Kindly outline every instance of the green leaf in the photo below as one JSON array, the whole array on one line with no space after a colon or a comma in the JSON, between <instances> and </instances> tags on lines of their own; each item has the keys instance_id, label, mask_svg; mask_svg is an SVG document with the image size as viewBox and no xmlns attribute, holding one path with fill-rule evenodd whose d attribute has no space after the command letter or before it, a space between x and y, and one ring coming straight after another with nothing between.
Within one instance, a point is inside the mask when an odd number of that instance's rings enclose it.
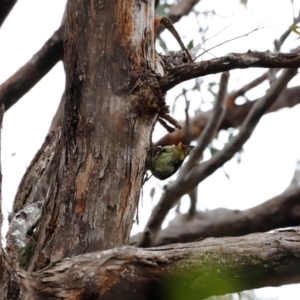
<instances>
[{"instance_id":1,"label":"green leaf","mask_svg":"<svg viewBox=\"0 0 300 300\"><path fill-rule=\"evenodd\" d=\"M300 31L298 30L300 27L300 26L299 26L295 24L296 25L292 25L290 28L293 32L299 35L300 35Z\"/></svg>"},{"instance_id":2,"label":"green leaf","mask_svg":"<svg viewBox=\"0 0 300 300\"><path fill-rule=\"evenodd\" d=\"M189 51L191 49L194 48L194 40L191 40L186 47Z\"/></svg>"}]
</instances>

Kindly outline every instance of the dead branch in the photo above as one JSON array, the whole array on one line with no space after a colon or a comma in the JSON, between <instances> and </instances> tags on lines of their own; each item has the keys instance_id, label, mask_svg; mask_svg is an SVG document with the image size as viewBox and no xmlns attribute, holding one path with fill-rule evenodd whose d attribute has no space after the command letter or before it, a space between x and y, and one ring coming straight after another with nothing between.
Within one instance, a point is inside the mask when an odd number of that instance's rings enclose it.
<instances>
[{"instance_id":1,"label":"dead branch","mask_svg":"<svg viewBox=\"0 0 300 300\"><path fill-rule=\"evenodd\" d=\"M19 270L18 275L21 281L20 300L30 290L32 299L81 299L85 298L102 299L164 299L168 294L172 300L174 293L180 293L188 295L188 299L202 299L212 295L231 293L266 286L277 286L290 283L300 283L300 242L299 227L294 230L270 233L259 233L242 237L208 238L202 241L188 244L175 244L156 248L142 249L131 247L125 247L87 254L65 259L48 269L32 273Z\"/></svg>"},{"instance_id":2,"label":"dead branch","mask_svg":"<svg viewBox=\"0 0 300 300\"><path fill-rule=\"evenodd\" d=\"M55 66L57 62L63 58L63 43L64 25L61 26L44 45L30 60L13 75L3 83L0 87L0 103L3 103L6 111L11 107L25 94L41 79Z\"/></svg>"},{"instance_id":3,"label":"dead branch","mask_svg":"<svg viewBox=\"0 0 300 300\"><path fill-rule=\"evenodd\" d=\"M255 51L253 52L249 50L247 53L232 53L223 57L211 59L211 60L194 63L184 64L171 68L168 65L167 74L160 79L160 85L163 92L165 92L169 90L180 83L193 78L227 71L235 69L241 69L253 67L272 68L296 68L300 67L300 51L292 53L275 53L267 51L265 52L259 52Z\"/></svg>"},{"instance_id":4,"label":"dead branch","mask_svg":"<svg viewBox=\"0 0 300 300\"><path fill-rule=\"evenodd\" d=\"M298 186L285 191L281 194L276 196L261 204L243 211L220 208L204 212L196 212L192 218L189 214L178 214L169 224L167 228L159 232L155 246L165 245L173 243L186 243L194 241L198 239L209 237L240 236L257 232L265 232L279 228L297 226L300 222L300 212L299 207L300 187ZM138 241L140 234L129 239L131 243Z\"/></svg>"}]
</instances>

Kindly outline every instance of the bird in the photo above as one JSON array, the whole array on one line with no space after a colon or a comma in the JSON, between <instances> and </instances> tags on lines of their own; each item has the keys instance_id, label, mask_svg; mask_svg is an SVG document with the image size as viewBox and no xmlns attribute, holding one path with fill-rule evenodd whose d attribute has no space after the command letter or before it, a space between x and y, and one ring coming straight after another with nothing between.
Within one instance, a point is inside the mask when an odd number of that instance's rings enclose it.
<instances>
[{"instance_id":1,"label":"bird","mask_svg":"<svg viewBox=\"0 0 300 300\"><path fill-rule=\"evenodd\" d=\"M176 147L175 145L169 146L165 146L163 147L159 146L153 149L155 154L151 160L151 164L150 169L154 177L155 177L161 180L165 180L174 174L179 169L183 162L190 152L194 147L190 145L183 145L180 141Z\"/></svg>"}]
</instances>

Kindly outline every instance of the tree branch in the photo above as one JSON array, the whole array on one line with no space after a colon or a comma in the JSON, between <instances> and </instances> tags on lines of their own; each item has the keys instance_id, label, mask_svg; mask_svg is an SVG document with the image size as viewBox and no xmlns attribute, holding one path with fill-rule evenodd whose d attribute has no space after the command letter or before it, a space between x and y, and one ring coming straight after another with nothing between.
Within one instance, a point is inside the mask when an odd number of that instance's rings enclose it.
<instances>
[{"instance_id":1,"label":"tree branch","mask_svg":"<svg viewBox=\"0 0 300 300\"><path fill-rule=\"evenodd\" d=\"M259 81L264 78L267 79L267 72L260 77L256 79L252 82L238 90L230 93L227 99L227 105L224 117L218 130L227 129L231 127L235 128L241 125L249 112L258 100L250 101L240 105L235 105L234 102L237 97L243 95L248 89L248 85L254 84L256 80ZM300 86L296 87L288 88L283 91L272 105L266 112L267 113L274 112L282 108L289 107L293 107L300 103ZM198 112L194 117L190 119L190 135L192 140L196 139L202 132L212 114L212 110L204 112ZM182 129L170 134L167 134L155 143L156 146L159 145L163 146L177 144L181 141L185 144L189 144L191 140L186 137L185 123L181 122Z\"/></svg>"},{"instance_id":2,"label":"tree branch","mask_svg":"<svg viewBox=\"0 0 300 300\"><path fill-rule=\"evenodd\" d=\"M243 211L237 210L232 210L221 208L205 212L196 212L193 218L186 214L178 214L169 224L167 228L159 232L155 246L165 245L173 243L185 243L194 241L201 238L212 237L235 236L239 236L257 232L264 232L280 228L296 226L300 223L300 212L299 208L300 186L285 191L285 192L270 199L259 205ZM140 234L132 237L130 242L138 241Z\"/></svg>"},{"instance_id":3,"label":"tree branch","mask_svg":"<svg viewBox=\"0 0 300 300\"><path fill-rule=\"evenodd\" d=\"M274 43L275 48L277 52L279 52L281 48L281 47L289 35L292 31L292 27L300 22L300 10L298 16L294 18L293 22L289 28L280 36L280 38L275 40Z\"/></svg>"},{"instance_id":4,"label":"tree branch","mask_svg":"<svg viewBox=\"0 0 300 300\"><path fill-rule=\"evenodd\" d=\"M197 164L204 151L208 145L210 143L222 120L225 112L225 103L227 91L227 87L229 78L229 72L224 72L221 76L218 95L217 95L215 104L212 115L209 121L205 127L203 131L198 140L198 144L197 145L190 154L189 159L182 169L182 174L187 174L192 168L196 164Z\"/></svg>"},{"instance_id":5,"label":"tree branch","mask_svg":"<svg viewBox=\"0 0 300 300\"><path fill-rule=\"evenodd\" d=\"M160 79L160 85L163 92L165 92L169 90L180 83L193 78L227 71L235 69L241 69L253 67L274 68L295 68L300 67L300 51L293 53L275 53L267 51L265 52L253 52L249 50L247 53L232 53L223 57L211 59L211 60L194 63L181 64L172 68L169 66L167 70L167 74Z\"/></svg>"},{"instance_id":6,"label":"tree branch","mask_svg":"<svg viewBox=\"0 0 300 300\"><path fill-rule=\"evenodd\" d=\"M51 131L47 136L42 146L33 159L25 173L20 183L13 205L13 211L9 216L9 226L6 238L6 248L11 260L16 266L18 262L16 259L19 255L20 250L25 247L29 239L29 233L32 232L41 215L45 202L46 195L42 195L40 189L40 198L36 197L37 190L39 189L39 184L45 172L52 161L60 135L60 127L59 129Z\"/></svg>"},{"instance_id":7,"label":"tree branch","mask_svg":"<svg viewBox=\"0 0 300 300\"><path fill-rule=\"evenodd\" d=\"M173 24L178 22L182 17L188 15L196 4L201 1L199 0L181 0L172 6L169 12L167 17ZM156 33L159 34L164 31L165 27L161 26L160 25L157 29Z\"/></svg>"},{"instance_id":8,"label":"tree branch","mask_svg":"<svg viewBox=\"0 0 300 300\"><path fill-rule=\"evenodd\" d=\"M34 157L26 171L21 181L16 194L13 205L13 213L16 213L33 202L39 183L44 173L48 166L51 162L54 156L56 148L60 135L60 129L50 131L48 135L47 135L43 144Z\"/></svg>"},{"instance_id":9,"label":"tree branch","mask_svg":"<svg viewBox=\"0 0 300 300\"><path fill-rule=\"evenodd\" d=\"M178 22L183 16L187 16L191 11L193 8L200 0L180 0L182 1L178 1L178 3L171 8L168 15L168 18L174 23Z\"/></svg>"},{"instance_id":10,"label":"tree branch","mask_svg":"<svg viewBox=\"0 0 300 300\"><path fill-rule=\"evenodd\" d=\"M300 234L298 226L295 230L291 230L272 233L254 234L242 237L208 238L202 241L188 244L175 244L164 247L145 249L126 247L87 254L66 259L45 270L33 273L28 273L19 269L18 276L22 281L22 286L19 299L29 299L21 296L30 293L31 299L101 299L164 299L169 298L174 300L174 295L186 297L180 299L202 299L212 295L231 293L266 286L279 286L285 284L300 282L300 262L299 258L300 248Z\"/></svg>"},{"instance_id":11,"label":"tree branch","mask_svg":"<svg viewBox=\"0 0 300 300\"><path fill-rule=\"evenodd\" d=\"M0 103L3 103L6 111L11 107L25 94L41 79L55 66L57 62L63 58L63 43L64 25L62 24L61 26L44 45L30 60L13 75L3 83L0 87Z\"/></svg>"},{"instance_id":12,"label":"tree branch","mask_svg":"<svg viewBox=\"0 0 300 300\"><path fill-rule=\"evenodd\" d=\"M208 161L200 165L190 175L197 178L197 184L205 178L206 178L226 162L233 157L233 156L244 144L250 137L263 114L268 110L288 83L297 73L297 69L288 69L283 71L282 75L278 78L270 88L264 97L263 97L257 102L255 104L249 113L242 125L238 134L230 140L223 150L217 153ZM200 179L202 176L202 180Z\"/></svg>"},{"instance_id":13,"label":"tree branch","mask_svg":"<svg viewBox=\"0 0 300 300\"><path fill-rule=\"evenodd\" d=\"M16 0L1 0L0 3L0 27L1 27L3 23L16 3L18 1Z\"/></svg>"},{"instance_id":14,"label":"tree branch","mask_svg":"<svg viewBox=\"0 0 300 300\"><path fill-rule=\"evenodd\" d=\"M288 69L283 71L282 75L277 79L268 91L266 95L256 102L240 128L240 132L227 143L223 149L223 150L215 154L211 159L196 166L186 175L179 174L178 178L168 186L156 206L153 210L151 215L144 230L143 237L139 244L140 246L145 247L150 245L154 242L164 220L170 209L176 204L180 197L187 193L191 190L198 184L213 173L226 162L232 158L234 154L238 151L249 138L261 117L277 98L278 96L288 83L297 73L297 69Z\"/></svg>"}]
</instances>

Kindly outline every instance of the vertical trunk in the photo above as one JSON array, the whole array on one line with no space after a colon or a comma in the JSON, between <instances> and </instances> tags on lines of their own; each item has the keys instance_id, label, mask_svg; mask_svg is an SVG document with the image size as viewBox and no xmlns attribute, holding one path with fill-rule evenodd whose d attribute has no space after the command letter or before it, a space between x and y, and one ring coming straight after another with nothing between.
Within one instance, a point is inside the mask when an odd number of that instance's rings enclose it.
<instances>
[{"instance_id":1,"label":"vertical trunk","mask_svg":"<svg viewBox=\"0 0 300 300\"><path fill-rule=\"evenodd\" d=\"M66 94L65 115L61 139L55 157L55 169L52 175L51 186L44 209L32 242L25 248L22 255L23 267L29 270L39 269L64 257L116 247L127 243L132 225L144 174L147 151L151 145L151 134L158 112L164 101L159 89L156 89L157 78L154 72L154 34L153 29L154 7L153 1L131 0L112 1L108 0L95 1L69 0L65 40Z\"/></svg>"}]
</instances>

